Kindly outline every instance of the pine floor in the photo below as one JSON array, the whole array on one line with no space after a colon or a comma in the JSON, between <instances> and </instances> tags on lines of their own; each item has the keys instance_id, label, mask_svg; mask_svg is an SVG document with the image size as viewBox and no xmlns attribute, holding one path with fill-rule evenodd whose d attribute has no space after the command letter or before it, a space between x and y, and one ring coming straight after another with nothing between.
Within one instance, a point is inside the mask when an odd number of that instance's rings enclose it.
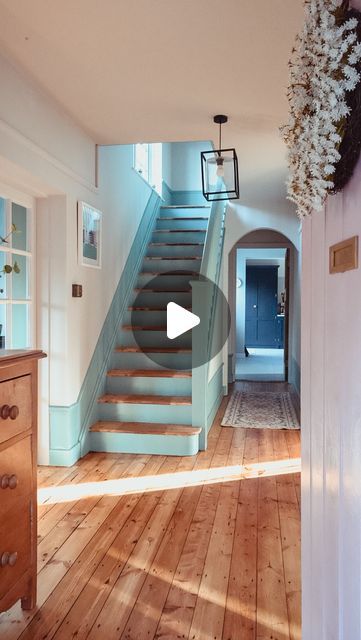
<instances>
[{"instance_id":1,"label":"pine floor","mask_svg":"<svg viewBox=\"0 0 361 640\"><path fill-rule=\"evenodd\" d=\"M38 608L31 612L22 612L18 604L0 616L0 640L76 639L139 640L186 638L197 640L300 640L300 476L299 472L300 436L298 431L246 430L219 427L226 405L224 401L210 433L208 450L190 458L121 454L89 454L70 469L39 467L39 504ZM259 388L260 383L237 383L237 388ZM285 383L266 383L263 388L284 389Z\"/></svg>"}]
</instances>

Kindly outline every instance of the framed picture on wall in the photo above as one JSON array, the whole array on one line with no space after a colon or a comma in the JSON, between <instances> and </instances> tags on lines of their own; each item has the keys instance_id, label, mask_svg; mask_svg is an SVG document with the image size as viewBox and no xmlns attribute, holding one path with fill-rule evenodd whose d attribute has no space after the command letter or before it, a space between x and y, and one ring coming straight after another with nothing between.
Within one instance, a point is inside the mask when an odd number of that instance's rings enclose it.
<instances>
[{"instance_id":1,"label":"framed picture on wall","mask_svg":"<svg viewBox=\"0 0 361 640\"><path fill-rule=\"evenodd\" d=\"M96 268L101 268L101 256L102 212L84 202L80 201L78 203L78 261L80 265Z\"/></svg>"}]
</instances>

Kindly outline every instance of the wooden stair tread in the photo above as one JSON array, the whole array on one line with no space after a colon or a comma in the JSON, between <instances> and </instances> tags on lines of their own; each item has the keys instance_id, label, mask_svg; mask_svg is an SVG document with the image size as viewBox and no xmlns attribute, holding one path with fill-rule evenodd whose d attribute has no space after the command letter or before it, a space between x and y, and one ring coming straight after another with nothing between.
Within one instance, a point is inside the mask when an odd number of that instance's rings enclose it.
<instances>
[{"instance_id":1,"label":"wooden stair tread","mask_svg":"<svg viewBox=\"0 0 361 640\"><path fill-rule=\"evenodd\" d=\"M190 396L177 396L171 395L167 396L157 395L135 394L105 394L98 398L98 403L105 404L147 404L173 406L189 406L192 404Z\"/></svg>"},{"instance_id":2,"label":"wooden stair tread","mask_svg":"<svg viewBox=\"0 0 361 640\"><path fill-rule=\"evenodd\" d=\"M125 433L148 435L162 435L185 436L189 436L198 435L201 431L202 428L179 424L144 423L140 422L127 422L105 421L98 421L90 427L90 432L102 432Z\"/></svg>"},{"instance_id":3,"label":"wooden stair tread","mask_svg":"<svg viewBox=\"0 0 361 640\"><path fill-rule=\"evenodd\" d=\"M200 209L209 209L211 205L204 205L206 204L199 205L195 204L191 205L189 204L185 204L183 205L162 205L161 204L160 209L191 209L195 208Z\"/></svg>"},{"instance_id":4,"label":"wooden stair tread","mask_svg":"<svg viewBox=\"0 0 361 640\"><path fill-rule=\"evenodd\" d=\"M192 289L191 288L183 289L177 289L173 288L169 289L162 289L156 288L158 289L143 287L139 288L136 288L135 291L139 293L140 292L162 293L188 293L192 291Z\"/></svg>"},{"instance_id":5,"label":"wooden stair tread","mask_svg":"<svg viewBox=\"0 0 361 640\"><path fill-rule=\"evenodd\" d=\"M112 369L107 372L107 375L111 377L142 377L165 378L192 378L192 372L188 370L178 370L156 369Z\"/></svg>"},{"instance_id":6,"label":"wooden stair tread","mask_svg":"<svg viewBox=\"0 0 361 640\"><path fill-rule=\"evenodd\" d=\"M182 217L178 216L163 216L157 218L158 222L160 220L176 220L180 221L199 220L209 220L208 216L186 216Z\"/></svg>"},{"instance_id":7,"label":"wooden stair tread","mask_svg":"<svg viewBox=\"0 0 361 640\"><path fill-rule=\"evenodd\" d=\"M203 258L200 256L172 256L166 257L168 256L147 256L146 255L145 260L164 260L173 261L196 260L200 260Z\"/></svg>"},{"instance_id":8,"label":"wooden stair tread","mask_svg":"<svg viewBox=\"0 0 361 640\"><path fill-rule=\"evenodd\" d=\"M204 242L155 242L151 242L150 241L149 246L170 246L174 247L185 246L204 246Z\"/></svg>"},{"instance_id":9,"label":"wooden stair tread","mask_svg":"<svg viewBox=\"0 0 361 640\"><path fill-rule=\"evenodd\" d=\"M147 353L165 353L174 354L178 353L189 354L193 351L189 348L165 347L143 347L141 348L137 346L120 346L115 348L115 352L132 353L142 352Z\"/></svg>"},{"instance_id":10,"label":"wooden stair tread","mask_svg":"<svg viewBox=\"0 0 361 640\"><path fill-rule=\"evenodd\" d=\"M148 312L146 311L153 312L162 311L166 312L168 308L164 307L148 307L130 306L132 307L128 307L128 311L141 311ZM191 307L182 307L187 310L191 311Z\"/></svg>"},{"instance_id":11,"label":"wooden stair tread","mask_svg":"<svg viewBox=\"0 0 361 640\"><path fill-rule=\"evenodd\" d=\"M144 271L139 273L139 276L147 276L145 275L154 276L199 276L199 273L194 271L182 270L177 271L159 272L152 272Z\"/></svg>"},{"instance_id":12,"label":"wooden stair tread","mask_svg":"<svg viewBox=\"0 0 361 640\"><path fill-rule=\"evenodd\" d=\"M152 232L157 234L160 233L205 233L207 229L156 229Z\"/></svg>"},{"instance_id":13,"label":"wooden stair tread","mask_svg":"<svg viewBox=\"0 0 361 640\"><path fill-rule=\"evenodd\" d=\"M167 329L166 325L124 325L123 324L122 329L126 331L166 331Z\"/></svg>"}]
</instances>

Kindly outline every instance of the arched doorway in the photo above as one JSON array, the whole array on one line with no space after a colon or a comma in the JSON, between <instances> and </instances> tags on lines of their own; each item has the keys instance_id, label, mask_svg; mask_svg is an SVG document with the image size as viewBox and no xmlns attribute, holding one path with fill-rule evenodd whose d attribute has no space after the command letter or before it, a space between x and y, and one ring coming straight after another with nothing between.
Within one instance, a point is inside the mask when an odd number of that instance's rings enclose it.
<instances>
[{"instance_id":1,"label":"arched doorway","mask_svg":"<svg viewBox=\"0 0 361 640\"><path fill-rule=\"evenodd\" d=\"M285 289L283 314L279 314L280 318L275 318L275 323L284 323L284 379L293 385L298 395L300 391L300 275L301 267L299 251L290 239L278 231L261 227L248 233L239 238L232 248L229 254L229 281L229 302L232 320L231 330L229 340L228 381L233 382L236 378L237 357L245 357L246 353L244 349L247 345L245 337L246 309L246 282L238 283L241 287L237 287L237 252L244 251L253 257L253 261L262 264L262 260L255 260L255 250L263 250L263 257L267 249L277 254L277 250L284 252L285 260L284 291ZM277 299L277 311L282 311L281 300ZM255 379L262 379L262 375L258 375ZM265 264L273 261L265 260Z\"/></svg>"}]
</instances>

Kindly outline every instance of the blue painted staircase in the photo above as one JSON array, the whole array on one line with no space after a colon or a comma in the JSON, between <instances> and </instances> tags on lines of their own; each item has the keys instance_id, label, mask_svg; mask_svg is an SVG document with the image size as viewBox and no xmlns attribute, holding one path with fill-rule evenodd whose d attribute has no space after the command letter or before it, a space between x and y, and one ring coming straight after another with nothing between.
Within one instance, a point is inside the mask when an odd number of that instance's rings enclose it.
<instances>
[{"instance_id":1,"label":"blue painted staircase","mask_svg":"<svg viewBox=\"0 0 361 640\"><path fill-rule=\"evenodd\" d=\"M110 369L107 374L105 394L98 398L99 420L90 427L90 450L98 451L162 454L169 455L194 455L199 449L200 428L192 426L192 337L191 331L170 342L166 335L166 305L170 298L186 308L191 309L192 295L189 279L199 274L209 216L209 206L162 206L142 265L134 293L123 324L119 329L118 345L114 352ZM150 353L156 356L156 362L149 358Z\"/></svg>"}]
</instances>

